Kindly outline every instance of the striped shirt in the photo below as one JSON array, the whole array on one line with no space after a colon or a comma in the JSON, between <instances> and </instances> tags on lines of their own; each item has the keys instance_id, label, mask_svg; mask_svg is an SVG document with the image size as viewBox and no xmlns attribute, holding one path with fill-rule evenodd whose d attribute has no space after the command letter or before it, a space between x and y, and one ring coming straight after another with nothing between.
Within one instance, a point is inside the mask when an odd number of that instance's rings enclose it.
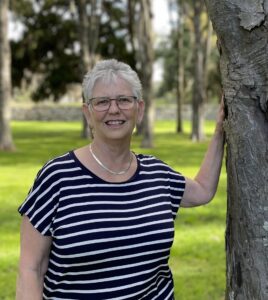
<instances>
[{"instance_id":1,"label":"striped shirt","mask_svg":"<svg viewBox=\"0 0 268 300\"><path fill-rule=\"evenodd\" d=\"M19 209L20 213L28 216L33 226L43 235L52 236L52 244L49 259L48 269L45 276L43 299L85 299L102 300L106 299L149 300L169 300L174 299L172 274L168 264L169 257L174 235L174 222L185 187L185 180L183 176L155 157L140 154L136 155L138 163L137 171L132 178L125 182L117 183L110 183L101 179L87 169L71 151L50 161L40 170L26 199Z\"/></svg>"}]
</instances>

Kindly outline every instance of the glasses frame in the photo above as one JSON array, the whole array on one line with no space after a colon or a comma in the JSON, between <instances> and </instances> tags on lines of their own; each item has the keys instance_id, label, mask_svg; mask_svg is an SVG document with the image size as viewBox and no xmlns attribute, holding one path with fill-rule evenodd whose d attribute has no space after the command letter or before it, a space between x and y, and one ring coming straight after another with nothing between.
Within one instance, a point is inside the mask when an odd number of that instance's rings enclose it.
<instances>
[{"instance_id":1,"label":"glasses frame","mask_svg":"<svg viewBox=\"0 0 268 300\"><path fill-rule=\"evenodd\" d=\"M105 97L105 96L100 97L96 97L90 98L87 102L88 105L92 105L91 106L95 111L100 112L108 111L110 109L112 100L115 100L118 108L121 110L128 110L132 108L133 108L135 101L138 101L138 97L131 95L132 96L121 95L120 96L116 96L116 98ZM109 100L109 106L107 108L103 109L100 110L96 109L92 103L93 99L94 100L97 99L105 99ZM125 97L134 99L133 104L133 106L128 108L121 108L119 102L120 98L124 98Z\"/></svg>"}]
</instances>

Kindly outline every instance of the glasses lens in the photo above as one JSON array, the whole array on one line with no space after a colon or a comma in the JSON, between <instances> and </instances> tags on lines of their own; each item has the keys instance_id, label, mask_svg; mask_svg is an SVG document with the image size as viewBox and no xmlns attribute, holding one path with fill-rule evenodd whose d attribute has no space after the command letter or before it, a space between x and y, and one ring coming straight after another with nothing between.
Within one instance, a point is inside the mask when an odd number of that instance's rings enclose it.
<instances>
[{"instance_id":1,"label":"glasses lens","mask_svg":"<svg viewBox=\"0 0 268 300\"><path fill-rule=\"evenodd\" d=\"M98 98L93 98L91 102L93 107L96 111L104 111L109 109L110 103L110 99L107 97L96 97Z\"/></svg>"},{"instance_id":2,"label":"glasses lens","mask_svg":"<svg viewBox=\"0 0 268 300\"><path fill-rule=\"evenodd\" d=\"M132 108L135 100L135 98L131 96L120 96L119 98L118 96L117 103L120 109L128 109Z\"/></svg>"}]
</instances>

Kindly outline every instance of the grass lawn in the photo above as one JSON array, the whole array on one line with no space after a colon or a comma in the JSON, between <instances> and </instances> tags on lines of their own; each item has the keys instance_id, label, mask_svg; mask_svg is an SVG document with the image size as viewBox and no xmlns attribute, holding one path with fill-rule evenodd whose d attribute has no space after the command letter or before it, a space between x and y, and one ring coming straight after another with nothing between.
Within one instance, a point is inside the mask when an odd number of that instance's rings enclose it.
<instances>
[{"instance_id":1,"label":"grass lawn","mask_svg":"<svg viewBox=\"0 0 268 300\"><path fill-rule=\"evenodd\" d=\"M17 151L9 153L0 153L0 201L1 205L0 216L0 300L13 300L15 296L15 287L19 248L19 233L20 217L16 209L24 199L31 185L38 170L48 159L85 144L87 142L80 138L81 125L77 122L13 122L12 125ZM175 300L223 300L225 284L225 263L224 240L226 201L226 176L225 167L223 167L218 191L213 201L208 205L203 207L187 209L181 209L176 220L176 235L170 260L175 282ZM193 143L189 140L190 124L185 122L185 134L179 135L175 134L175 124L170 121L158 121L155 127L155 147L151 149L139 149L140 139L134 136L133 141L133 151L152 154L163 160L188 177L193 177L198 170L209 142ZM214 122L206 122L206 128L207 138L212 137Z\"/></svg>"}]
</instances>

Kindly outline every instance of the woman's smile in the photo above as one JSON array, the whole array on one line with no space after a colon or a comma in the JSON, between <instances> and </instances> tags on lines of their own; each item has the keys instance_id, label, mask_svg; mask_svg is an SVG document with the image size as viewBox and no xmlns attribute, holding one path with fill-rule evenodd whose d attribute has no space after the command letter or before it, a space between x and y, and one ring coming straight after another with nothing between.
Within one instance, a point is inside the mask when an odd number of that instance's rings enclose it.
<instances>
[{"instance_id":1,"label":"woman's smile","mask_svg":"<svg viewBox=\"0 0 268 300\"><path fill-rule=\"evenodd\" d=\"M123 127L121 126L124 125L126 121L124 120L116 119L118 120L111 120L105 121L106 126L108 126L110 128L115 128L113 129L119 128Z\"/></svg>"}]
</instances>

